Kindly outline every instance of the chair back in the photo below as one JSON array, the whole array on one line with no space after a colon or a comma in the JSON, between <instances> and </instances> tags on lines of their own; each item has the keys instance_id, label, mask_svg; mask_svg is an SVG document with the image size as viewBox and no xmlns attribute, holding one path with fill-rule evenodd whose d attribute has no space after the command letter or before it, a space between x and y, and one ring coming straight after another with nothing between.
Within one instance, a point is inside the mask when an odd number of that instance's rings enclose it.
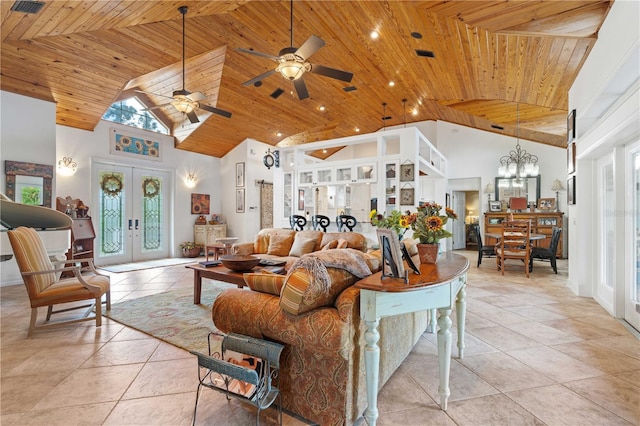
<instances>
[{"instance_id":1,"label":"chair back","mask_svg":"<svg viewBox=\"0 0 640 426\"><path fill-rule=\"evenodd\" d=\"M25 275L25 273L36 272L54 269L44 244L38 233L33 228L23 227L19 227L14 230L8 231L8 236L14 255L28 292L30 299L34 299L42 291L57 281L56 273L49 273L33 275Z\"/></svg>"},{"instance_id":2,"label":"chair back","mask_svg":"<svg viewBox=\"0 0 640 426\"><path fill-rule=\"evenodd\" d=\"M552 230L552 234L549 249L551 254L552 253L556 253L558 248L559 240L561 235L562 229L558 227L554 227Z\"/></svg>"},{"instance_id":3,"label":"chair back","mask_svg":"<svg viewBox=\"0 0 640 426\"><path fill-rule=\"evenodd\" d=\"M473 227L473 231L475 234L478 247L478 250L482 250L483 246L482 238L480 230L480 226L478 224L474 224Z\"/></svg>"},{"instance_id":4,"label":"chair back","mask_svg":"<svg viewBox=\"0 0 640 426\"><path fill-rule=\"evenodd\" d=\"M327 232L327 227L329 226L330 222L330 218L326 216L322 215L314 215L312 218L312 225L314 230L322 230L323 232Z\"/></svg>"},{"instance_id":5,"label":"chair back","mask_svg":"<svg viewBox=\"0 0 640 426\"><path fill-rule=\"evenodd\" d=\"M501 256L505 258L526 258L528 259L531 246L530 241L531 225L530 221L504 221L502 224L501 239L498 244L500 247Z\"/></svg>"},{"instance_id":6,"label":"chair back","mask_svg":"<svg viewBox=\"0 0 640 426\"><path fill-rule=\"evenodd\" d=\"M357 220L354 216L348 215L340 215L336 217L336 221L338 229L338 231L343 232L349 231L352 232L357 224Z\"/></svg>"},{"instance_id":7,"label":"chair back","mask_svg":"<svg viewBox=\"0 0 640 426\"><path fill-rule=\"evenodd\" d=\"M307 221L305 217L300 215L292 215L289 217L290 221L290 225L293 230L298 231L302 231L306 225Z\"/></svg>"}]
</instances>

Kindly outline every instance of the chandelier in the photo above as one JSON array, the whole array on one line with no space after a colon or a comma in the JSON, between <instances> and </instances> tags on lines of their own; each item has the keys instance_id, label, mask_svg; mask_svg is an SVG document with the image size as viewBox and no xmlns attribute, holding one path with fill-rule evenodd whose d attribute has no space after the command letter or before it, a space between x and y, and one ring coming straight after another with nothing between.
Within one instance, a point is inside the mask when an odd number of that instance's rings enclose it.
<instances>
[{"instance_id":1,"label":"chandelier","mask_svg":"<svg viewBox=\"0 0 640 426\"><path fill-rule=\"evenodd\" d=\"M519 141L519 103L517 109L517 122L516 133L517 141L515 149L510 151L508 155L502 156L500 159L500 166L498 170L498 176L508 178L514 177L519 178L532 177L537 176L539 172L538 157L521 148Z\"/></svg>"}]
</instances>

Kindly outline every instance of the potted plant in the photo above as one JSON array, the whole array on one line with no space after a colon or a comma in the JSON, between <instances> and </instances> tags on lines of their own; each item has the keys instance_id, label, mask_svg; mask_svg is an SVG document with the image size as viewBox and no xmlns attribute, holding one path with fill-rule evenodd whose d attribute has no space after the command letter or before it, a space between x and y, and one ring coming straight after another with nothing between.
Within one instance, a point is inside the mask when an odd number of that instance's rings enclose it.
<instances>
[{"instance_id":1,"label":"potted plant","mask_svg":"<svg viewBox=\"0 0 640 426\"><path fill-rule=\"evenodd\" d=\"M202 248L203 246L194 242L183 242L178 246L182 249L182 253L184 257L194 258L199 256Z\"/></svg>"},{"instance_id":2,"label":"potted plant","mask_svg":"<svg viewBox=\"0 0 640 426\"><path fill-rule=\"evenodd\" d=\"M413 238L420 241L417 246L421 263L436 263L439 247L439 241L443 238L451 237L454 234L443 228L449 219L456 219L457 215L450 207L445 207L445 214L441 214L442 206L435 203L427 203L417 208L417 213L412 213L409 220L413 233Z\"/></svg>"}]
</instances>

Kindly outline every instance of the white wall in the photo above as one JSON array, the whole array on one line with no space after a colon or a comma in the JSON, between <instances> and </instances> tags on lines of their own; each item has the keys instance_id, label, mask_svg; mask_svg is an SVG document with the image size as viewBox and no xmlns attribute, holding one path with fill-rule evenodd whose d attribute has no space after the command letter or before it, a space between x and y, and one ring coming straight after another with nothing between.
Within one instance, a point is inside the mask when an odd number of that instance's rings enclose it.
<instances>
[{"instance_id":1,"label":"white wall","mask_svg":"<svg viewBox=\"0 0 640 426\"><path fill-rule=\"evenodd\" d=\"M601 218L599 214L599 200L595 198L596 178L596 161L600 158L609 155L617 156L622 146L640 139L640 3L636 1L619 1L614 2L598 34L598 39L569 92L569 110L577 109L577 131L576 148L577 158L576 179L576 204L568 209L569 250L575 253L569 265L569 285L575 293L584 296L593 296L598 282L598 267L602 260L597 251L597 239L595 233ZM624 196L616 196L616 205L609 210L616 216L609 219L616 222L616 237L623 238ZM615 274L621 284L624 273L624 253L617 252L613 254ZM615 188L620 189L624 187L624 171L620 162L614 162ZM617 250L623 251L620 244L616 241ZM619 312L610 312L616 316L621 316Z\"/></svg>"}]
</instances>

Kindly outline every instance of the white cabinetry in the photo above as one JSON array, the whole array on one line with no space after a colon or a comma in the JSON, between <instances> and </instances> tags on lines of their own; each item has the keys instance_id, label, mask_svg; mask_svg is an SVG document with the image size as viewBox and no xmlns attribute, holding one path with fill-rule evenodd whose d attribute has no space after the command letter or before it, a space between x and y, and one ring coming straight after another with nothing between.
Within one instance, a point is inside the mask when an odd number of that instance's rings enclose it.
<instances>
[{"instance_id":1,"label":"white cabinetry","mask_svg":"<svg viewBox=\"0 0 640 426\"><path fill-rule=\"evenodd\" d=\"M355 165L336 166L336 183L371 183L376 181L376 161L373 161Z\"/></svg>"},{"instance_id":2,"label":"white cabinetry","mask_svg":"<svg viewBox=\"0 0 640 426\"><path fill-rule=\"evenodd\" d=\"M226 237L226 227L225 223L220 225L194 225L194 241L198 244L205 245L209 245L216 244L216 239Z\"/></svg>"},{"instance_id":3,"label":"white cabinetry","mask_svg":"<svg viewBox=\"0 0 640 426\"><path fill-rule=\"evenodd\" d=\"M399 205L399 161L390 161L388 160L383 163L384 182L385 198L385 212L389 212L398 209Z\"/></svg>"},{"instance_id":4,"label":"white cabinetry","mask_svg":"<svg viewBox=\"0 0 640 426\"><path fill-rule=\"evenodd\" d=\"M328 185L333 183L334 167L324 167L318 168L302 169L298 171L298 187L306 187L322 185Z\"/></svg>"}]
</instances>

